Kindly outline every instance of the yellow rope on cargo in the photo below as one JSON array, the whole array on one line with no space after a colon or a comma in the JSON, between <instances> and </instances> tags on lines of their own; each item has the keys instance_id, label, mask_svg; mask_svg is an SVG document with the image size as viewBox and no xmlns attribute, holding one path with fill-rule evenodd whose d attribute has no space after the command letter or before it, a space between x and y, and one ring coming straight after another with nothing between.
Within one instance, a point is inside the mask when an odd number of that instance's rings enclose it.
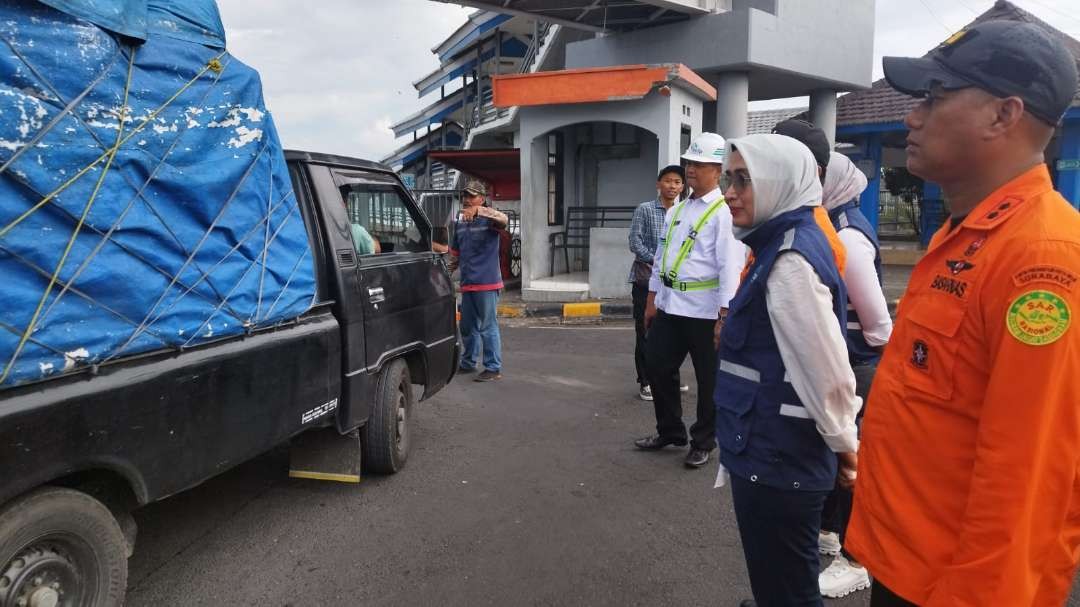
<instances>
[{"instance_id":1,"label":"yellow rope on cargo","mask_svg":"<svg viewBox=\"0 0 1080 607\"><path fill-rule=\"evenodd\" d=\"M211 61L162 105L124 137L124 120L126 116L136 48L132 47L124 90L123 99L118 117L119 124L116 142L98 158L9 224L0 230L0 238L47 203L104 160L105 165L67 244L31 319L21 337L15 350L0 376L0 385L6 380L31 334L52 289L55 285L80 231L86 220L117 153L124 144L154 119L208 71L220 72L222 68L220 59L226 54L225 50Z\"/></svg>"},{"instance_id":2,"label":"yellow rope on cargo","mask_svg":"<svg viewBox=\"0 0 1080 607\"><path fill-rule=\"evenodd\" d=\"M109 158L112 149L104 151L104 153L57 188L6 226L0 229L0 238L72 185L101 162ZM206 66L184 85L160 107L153 112L126 137L119 141L114 147L118 148L125 144L163 111L167 108L200 78L209 71L219 72L222 68L220 60L228 51L223 52L208 62ZM125 104L121 109L122 114L126 105L126 95Z\"/></svg>"}]
</instances>

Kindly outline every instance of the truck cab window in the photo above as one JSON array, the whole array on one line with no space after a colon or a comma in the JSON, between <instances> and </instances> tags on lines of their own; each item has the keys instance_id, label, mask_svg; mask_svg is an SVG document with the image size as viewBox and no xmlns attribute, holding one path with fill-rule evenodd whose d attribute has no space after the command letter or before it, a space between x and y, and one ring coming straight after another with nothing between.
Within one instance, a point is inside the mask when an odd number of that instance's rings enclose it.
<instances>
[{"instance_id":1,"label":"truck cab window","mask_svg":"<svg viewBox=\"0 0 1080 607\"><path fill-rule=\"evenodd\" d=\"M341 187L342 196L350 222L354 246L359 256L409 252L425 252L431 250L431 244L417 225L417 219L413 215L413 211L395 187L367 184L349 184Z\"/></svg>"}]
</instances>

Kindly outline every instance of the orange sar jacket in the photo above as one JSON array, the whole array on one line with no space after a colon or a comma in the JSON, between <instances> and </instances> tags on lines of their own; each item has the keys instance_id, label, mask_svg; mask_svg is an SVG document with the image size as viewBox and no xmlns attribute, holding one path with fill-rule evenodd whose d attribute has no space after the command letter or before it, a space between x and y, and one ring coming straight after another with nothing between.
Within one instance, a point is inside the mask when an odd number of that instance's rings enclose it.
<instances>
[{"instance_id":1,"label":"orange sar jacket","mask_svg":"<svg viewBox=\"0 0 1080 607\"><path fill-rule=\"evenodd\" d=\"M1073 317L1080 309L1080 215L1053 189L1046 166L1038 165L998 189L981 203L953 230L948 224L936 233L925 256L915 267L869 397L862 432L854 509L844 545L877 579L902 598L927 607L1014 607L1062 605L1068 596L1080 548L1080 329Z\"/></svg>"}]
</instances>

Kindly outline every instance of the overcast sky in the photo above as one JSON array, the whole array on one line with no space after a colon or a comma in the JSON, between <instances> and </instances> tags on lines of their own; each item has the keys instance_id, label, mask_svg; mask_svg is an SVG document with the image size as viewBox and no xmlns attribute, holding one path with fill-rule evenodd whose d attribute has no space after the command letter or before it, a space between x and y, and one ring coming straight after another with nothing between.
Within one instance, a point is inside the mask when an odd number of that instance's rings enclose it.
<instances>
[{"instance_id":1,"label":"overcast sky","mask_svg":"<svg viewBox=\"0 0 1080 607\"><path fill-rule=\"evenodd\" d=\"M411 83L439 66L432 49L461 25L472 10L429 0L320 0L308 4L281 0L218 0L232 54L261 72L266 99L286 147L379 159L410 139L395 140L388 126L436 100L437 91L421 101ZM884 55L921 55L994 4L992 0L876 0L875 79L881 76L880 57ZM1080 0L1012 0L1016 4L1076 38L1080 38ZM778 105L798 105L798 100Z\"/></svg>"}]
</instances>

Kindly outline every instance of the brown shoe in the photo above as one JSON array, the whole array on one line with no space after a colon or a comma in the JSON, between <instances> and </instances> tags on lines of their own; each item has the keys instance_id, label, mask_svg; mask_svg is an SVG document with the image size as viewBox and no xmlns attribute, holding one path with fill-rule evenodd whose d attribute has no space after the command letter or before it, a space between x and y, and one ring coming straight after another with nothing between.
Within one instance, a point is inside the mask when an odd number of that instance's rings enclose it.
<instances>
[{"instance_id":1,"label":"brown shoe","mask_svg":"<svg viewBox=\"0 0 1080 607\"><path fill-rule=\"evenodd\" d=\"M496 371L485 370L476 377L474 379L475 382L489 382L501 380L502 376L500 372Z\"/></svg>"}]
</instances>

